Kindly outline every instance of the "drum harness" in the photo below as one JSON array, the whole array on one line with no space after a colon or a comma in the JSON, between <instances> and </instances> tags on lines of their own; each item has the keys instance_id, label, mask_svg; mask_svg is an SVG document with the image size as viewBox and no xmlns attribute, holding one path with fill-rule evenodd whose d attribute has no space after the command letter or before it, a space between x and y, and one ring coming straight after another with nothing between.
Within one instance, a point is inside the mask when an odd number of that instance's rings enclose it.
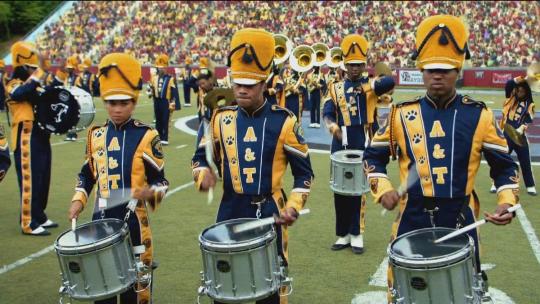
<instances>
[{"instance_id":1,"label":"drum harness","mask_svg":"<svg viewBox=\"0 0 540 304\"><path fill-rule=\"evenodd\" d=\"M424 203L426 205L423 211L429 215L430 222L432 227L436 227L435 219L435 215L440 209L438 206L439 203L435 201L435 198L424 198L426 199ZM456 219L456 229L459 229L465 226L465 219L466 221L465 214L466 210L469 204L468 204L470 196L467 196L462 199L461 207Z\"/></svg>"}]
</instances>

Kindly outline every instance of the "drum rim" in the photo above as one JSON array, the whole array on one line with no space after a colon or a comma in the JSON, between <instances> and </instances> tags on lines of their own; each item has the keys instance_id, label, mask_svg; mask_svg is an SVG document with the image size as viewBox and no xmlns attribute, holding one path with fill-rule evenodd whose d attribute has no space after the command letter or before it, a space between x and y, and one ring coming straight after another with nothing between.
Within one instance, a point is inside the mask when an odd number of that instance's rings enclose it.
<instances>
[{"instance_id":1,"label":"drum rim","mask_svg":"<svg viewBox=\"0 0 540 304\"><path fill-rule=\"evenodd\" d=\"M355 149L350 149L352 150L346 149L348 150L342 150L336 151L333 153L331 153L330 157L331 161L339 163L351 164L355 164L362 163L364 151L363 150ZM344 159L339 159L338 160L337 155L346 154L348 153L359 154L360 156L357 161L351 161Z\"/></svg>"},{"instance_id":2,"label":"drum rim","mask_svg":"<svg viewBox=\"0 0 540 304\"><path fill-rule=\"evenodd\" d=\"M268 232L263 235L257 238L249 240L231 243L227 243L210 241L204 238L203 234L210 229L226 222L240 222L243 220L256 220L256 218L238 218L236 219L232 219L216 223L204 229L199 235L199 240L200 246L208 251L233 252L239 252L260 247L276 239L277 235L273 226Z\"/></svg>"},{"instance_id":3,"label":"drum rim","mask_svg":"<svg viewBox=\"0 0 540 304\"><path fill-rule=\"evenodd\" d=\"M410 258L399 255L392 250L393 245L401 238L414 234L435 229L440 230L445 230L452 232L456 230L448 227L434 227L430 228L424 228L411 231L401 235L389 244L387 249L387 253L389 260L392 265L411 268L413 269L424 268L438 268L444 266L452 265L464 260L469 256L471 256L474 248L474 240L467 234L464 235L468 238L468 241L464 247L453 253L434 258Z\"/></svg>"},{"instance_id":4,"label":"drum rim","mask_svg":"<svg viewBox=\"0 0 540 304\"><path fill-rule=\"evenodd\" d=\"M54 246L56 251L60 254L75 255L79 254L83 254L96 251L113 245L123 240L127 237L129 237L129 229L128 225L124 221L114 218L107 218L88 222L81 225L77 227L77 229L91 225L97 222L122 222L123 224L121 229L110 235L93 243L84 245L70 246L59 245L59 240L65 235L71 231L71 229L65 231L59 235L55 241Z\"/></svg>"}]
</instances>

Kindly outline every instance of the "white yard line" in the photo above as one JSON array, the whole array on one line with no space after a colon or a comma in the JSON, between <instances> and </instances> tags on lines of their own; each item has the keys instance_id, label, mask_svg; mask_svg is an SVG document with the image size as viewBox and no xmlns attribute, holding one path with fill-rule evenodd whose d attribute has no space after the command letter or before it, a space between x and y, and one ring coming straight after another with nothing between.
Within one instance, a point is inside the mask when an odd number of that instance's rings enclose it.
<instances>
[{"instance_id":1,"label":"white yard line","mask_svg":"<svg viewBox=\"0 0 540 304\"><path fill-rule=\"evenodd\" d=\"M1 275L7 272L25 264L46 254L54 250L54 245L51 245L39 251L21 259L11 264L2 266L0 269L0 275Z\"/></svg>"},{"instance_id":2,"label":"white yard line","mask_svg":"<svg viewBox=\"0 0 540 304\"><path fill-rule=\"evenodd\" d=\"M39 251L8 265L3 265L0 269L0 275L12 270L23 265L48 253L54 250L54 244ZM182 190L193 185L195 182L189 182L168 191L164 198L166 198L172 195L177 192Z\"/></svg>"},{"instance_id":3,"label":"white yard line","mask_svg":"<svg viewBox=\"0 0 540 304\"><path fill-rule=\"evenodd\" d=\"M181 117L176 120L174 124L175 128L176 128L190 135L197 136L197 131L193 130L187 126L187 121L197 117L197 115L191 115L189 116Z\"/></svg>"},{"instance_id":4,"label":"white yard line","mask_svg":"<svg viewBox=\"0 0 540 304\"><path fill-rule=\"evenodd\" d=\"M521 225L531 246L533 253L535 256L539 264L540 264L540 242L536 234L535 235L535 231L527 217L524 211L520 207L516 212Z\"/></svg>"},{"instance_id":5,"label":"white yard line","mask_svg":"<svg viewBox=\"0 0 540 304\"><path fill-rule=\"evenodd\" d=\"M374 286L380 287L384 287L388 286L387 283L387 275L388 261L388 257L385 257L382 262L381 262L374 275L370 277L369 281L369 285Z\"/></svg>"},{"instance_id":6,"label":"white yard line","mask_svg":"<svg viewBox=\"0 0 540 304\"><path fill-rule=\"evenodd\" d=\"M187 145L185 144L181 145L174 147L177 149L181 149L187 147Z\"/></svg>"}]
</instances>

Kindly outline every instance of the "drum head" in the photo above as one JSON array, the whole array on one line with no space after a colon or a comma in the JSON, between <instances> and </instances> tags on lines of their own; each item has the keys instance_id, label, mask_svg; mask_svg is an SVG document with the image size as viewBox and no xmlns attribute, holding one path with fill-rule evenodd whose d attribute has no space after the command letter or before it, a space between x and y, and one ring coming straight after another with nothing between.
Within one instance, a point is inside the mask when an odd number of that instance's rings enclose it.
<instances>
[{"instance_id":1,"label":"drum head","mask_svg":"<svg viewBox=\"0 0 540 304\"><path fill-rule=\"evenodd\" d=\"M456 230L454 229L438 227L436 228L426 228L413 231L402 235L392 242L389 251L390 259L394 262L403 266L416 267L425 267L426 265L436 267L452 264L465 258L471 253L471 249L474 245L472 238L466 234L463 234L441 243L435 244L434 241Z\"/></svg>"},{"instance_id":2,"label":"drum head","mask_svg":"<svg viewBox=\"0 0 540 304\"><path fill-rule=\"evenodd\" d=\"M363 158L363 151L359 150L341 150L335 152L331 155L331 159L338 162L342 163L346 163L357 164L362 162Z\"/></svg>"},{"instance_id":3,"label":"drum head","mask_svg":"<svg viewBox=\"0 0 540 304\"><path fill-rule=\"evenodd\" d=\"M127 225L124 221L117 219L103 219L101 220L93 221L77 227L75 231L69 230L60 235L54 244L58 252L69 254L70 253L83 253L97 250L108 246L115 243L120 240L129 233Z\"/></svg>"},{"instance_id":4,"label":"drum head","mask_svg":"<svg viewBox=\"0 0 540 304\"><path fill-rule=\"evenodd\" d=\"M239 224L258 220L254 219L242 218L244 219L233 219L218 223L204 230L199 239L203 247L217 250L227 248L227 250L238 251L259 247L275 237L275 233L272 225L267 225L250 230L238 233L234 232L234 227Z\"/></svg>"},{"instance_id":5,"label":"drum head","mask_svg":"<svg viewBox=\"0 0 540 304\"><path fill-rule=\"evenodd\" d=\"M34 111L36 116L36 121L41 129L57 134L63 134L67 132L76 125L79 119L80 111L80 107L74 96L67 90L61 87L55 87L53 88L49 88L39 96L38 100L34 107Z\"/></svg>"}]
</instances>

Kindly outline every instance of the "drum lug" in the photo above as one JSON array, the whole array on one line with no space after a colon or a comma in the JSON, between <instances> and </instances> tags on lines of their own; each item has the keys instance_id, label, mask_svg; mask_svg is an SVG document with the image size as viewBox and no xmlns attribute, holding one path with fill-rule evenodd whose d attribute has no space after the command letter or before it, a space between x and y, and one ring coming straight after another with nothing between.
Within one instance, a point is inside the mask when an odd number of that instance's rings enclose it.
<instances>
[{"instance_id":1,"label":"drum lug","mask_svg":"<svg viewBox=\"0 0 540 304\"><path fill-rule=\"evenodd\" d=\"M395 288L391 288L390 290L392 301L392 303L397 304L404 303L405 298L403 297L399 297L399 293L398 292Z\"/></svg>"},{"instance_id":2,"label":"drum lug","mask_svg":"<svg viewBox=\"0 0 540 304\"><path fill-rule=\"evenodd\" d=\"M67 304L71 304L71 299L72 291L76 286L77 285L71 286L70 285L68 281L63 281L63 283L59 290L60 295L59 304L64 304L64 299L66 298L69 300L65 303Z\"/></svg>"},{"instance_id":3,"label":"drum lug","mask_svg":"<svg viewBox=\"0 0 540 304\"><path fill-rule=\"evenodd\" d=\"M293 291L293 278L288 276L288 269L285 267L281 266L280 268L280 272L278 273L280 280L280 282L282 287L286 287L287 291L286 293L280 294L280 296L289 296Z\"/></svg>"}]
</instances>

